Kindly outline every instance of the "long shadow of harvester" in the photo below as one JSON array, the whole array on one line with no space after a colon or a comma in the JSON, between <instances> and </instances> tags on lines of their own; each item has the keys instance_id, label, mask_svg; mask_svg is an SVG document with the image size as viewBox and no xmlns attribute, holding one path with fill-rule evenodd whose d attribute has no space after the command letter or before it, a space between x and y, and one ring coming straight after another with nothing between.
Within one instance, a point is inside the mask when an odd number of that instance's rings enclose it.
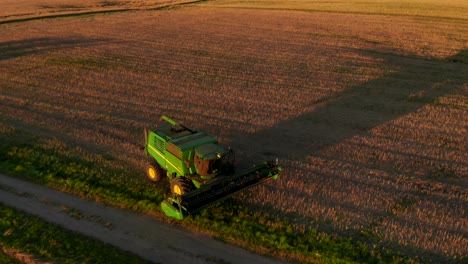
<instances>
[{"instance_id":1,"label":"long shadow of harvester","mask_svg":"<svg viewBox=\"0 0 468 264\"><path fill-rule=\"evenodd\" d=\"M44 37L39 38L34 38L12 41L0 42L0 61L34 54L39 54L57 50L89 45L94 45L104 40L104 39L76 38L66 38Z\"/></svg>"},{"instance_id":2,"label":"long shadow of harvester","mask_svg":"<svg viewBox=\"0 0 468 264\"><path fill-rule=\"evenodd\" d=\"M374 128L418 110L426 104L436 102L437 98L446 95L465 91L468 87L468 50L464 50L456 55L442 60L407 57L391 54L383 54L367 51L356 51L367 55L377 57L398 71L377 79L350 88L340 93L332 95L315 103L314 110L287 121L280 123L252 134L235 136L231 143L234 148L241 151L242 165L247 166L250 160L262 160L276 157L293 161L303 161L307 156L319 154L329 146L337 144L355 136L364 135ZM410 248L391 241L383 242L415 255L428 254L430 261L445 262L451 257L414 247ZM291 218L302 223L312 223L317 222L316 217L291 213ZM331 203L357 211L366 210L344 201L332 201ZM290 215L287 211L280 208L268 208L273 215ZM315 173L302 168L296 168L291 171L298 171L306 175L310 175ZM321 225L316 228L322 231L327 231L327 225ZM394 189L390 186L378 186L383 189ZM302 193L293 193L296 198L301 197ZM396 217L397 221L410 221L402 218ZM368 238L375 243L381 243L373 238ZM350 182L354 179L345 179Z\"/></svg>"},{"instance_id":3,"label":"long shadow of harvester","mask_svg":"<svg viewBox=\"0 0 468 264\"><path fill-rule=\"evenodd\" d=\"M252 134L235 136L230 144L237 150L241 150L241 164L243 158L250 160L259 160L274 157L281 159L300 160L307 156L318 152L326 147L343 141L348 138L366 133L373 128L400 117L416 111L425 104L434 102L440 96L454 92L468 83L468 51L464 50L456 55L442 60L408 57L392 54L384 54L371 51L356 50L354 51L382 59L387 63L399 71L348 89L340 93L332 95L311 104L316 104L315 110L299 116L294 119L279 123L272 127L267 128Z\"/></svg>"}]
</instances>

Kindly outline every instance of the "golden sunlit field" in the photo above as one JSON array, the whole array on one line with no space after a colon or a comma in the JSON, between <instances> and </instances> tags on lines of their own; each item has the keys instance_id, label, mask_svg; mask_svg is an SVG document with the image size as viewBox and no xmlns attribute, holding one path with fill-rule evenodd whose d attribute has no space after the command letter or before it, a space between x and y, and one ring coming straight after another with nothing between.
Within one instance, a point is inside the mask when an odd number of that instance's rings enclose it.
<instances>
[{"instance_id":1,"label":"golden sunlit field","mask_svg":"<svg viewBox=\"0 0 468 264\"><path fill-rule=\"evenodd\" d=\"M74 148L78 157L84 157L99 166L130 171L121 181L144 182L143 127L152 127L163 113L189 126L217 136L222 143L234 147L239 166L247 166L261 160L278 158L283 170L279 179L236 196L235 200L252 210L269 214L279 221L289 222L294 230L304 233L312 229L397 251L425 262L440 262L466 260L468 249L468 5L466 1L402 0L372 1L365 5L357 1L210 1L159 10L144 9L115 13L48 18L4 23L13 18L29 18L47 8L63 8L77 1L6 1L6 8L0 8L0 137L4 141L19 132L38 136L44 140L29 143L52 149ZM125 9L152 8L162 3L147 1L148 7L140 1L113 1L113 5L125 5ZM80 1L89 10L99 10L105 1Z\"/></svg>"}]
</instances>

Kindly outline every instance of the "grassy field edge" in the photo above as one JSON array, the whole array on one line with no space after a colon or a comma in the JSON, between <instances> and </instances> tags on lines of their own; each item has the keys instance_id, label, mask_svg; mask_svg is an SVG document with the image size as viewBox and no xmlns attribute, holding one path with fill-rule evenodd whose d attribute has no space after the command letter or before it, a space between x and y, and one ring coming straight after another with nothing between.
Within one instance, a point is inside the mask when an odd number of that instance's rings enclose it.
<instances>
[{"instance_id":1,"label":"grassy field edge","mask_svg":"<svg viewBox=\"0 0 468 264\"><path fill-rule=\"evenodd\" d=\"M0 242L4 248L13 249L23 253L32 254L34 258L43 261L51 261L56 263L148 263L148 262L134 255L107 244L62 228L53 224L46 222L39 218L6 206L0 203L0 234L1 232ZM17 263L8 256L0 254L0 263Z\"/></svg>"},{"instance_id":2,"label":"grassy field edge","mask_svg":"<svg viewBox=\"0 0 468 264\"><path fill-rule=\"evenodd\" d=\"M16 131L0 138L0 172L42 184L59 190L76 194L84 198L91 199L115 206L149 214L160 220L183 226L188 229L208 233L219 239L264 255L272 255L281 259L313 263L354 263L365 262L369 263L388 262L399 263L416 261L398 253L387 249L369 245L359 240L331 235L312 229L302 233L291 228L291 224L261 213L256 212L231 200L218 204L180 222L166 218L160 209L159 204L165 198L166 192L163 187L153 185L147 182L124 182L118 174L127 173L108 169L98 165L100 161L85 160L72 153L77 151L68 145L60 149L50 145L48 139L34 137L23 132ZM21 141L10 139L20 137ZM37 142L36 144L24 143L25 142Z\"/></svg>"}]
</instances>

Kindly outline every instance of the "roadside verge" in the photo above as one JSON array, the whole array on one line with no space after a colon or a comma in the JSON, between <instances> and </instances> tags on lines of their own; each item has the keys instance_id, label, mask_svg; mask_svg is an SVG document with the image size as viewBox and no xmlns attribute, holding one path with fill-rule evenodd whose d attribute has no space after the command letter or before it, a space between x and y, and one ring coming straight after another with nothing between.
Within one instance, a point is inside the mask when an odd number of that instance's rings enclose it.
<instances>
[{"instance_id":1,"label":"roadside verge","mask_svg":"<svg viewBox=\"0 0 468 264\"><path fill-rule=\"evenodd\" d=\"M0 203L7 205L37 216L47 221L110 244L122 249L133 253L143 258L156 263L275 263L274 260L252 254L247 251L216 240L208 236L198 233L192 233L177 227L159 222L149 216L111 207L85 200L75 196L0 174Z\"/></svg>"}]
</instances>

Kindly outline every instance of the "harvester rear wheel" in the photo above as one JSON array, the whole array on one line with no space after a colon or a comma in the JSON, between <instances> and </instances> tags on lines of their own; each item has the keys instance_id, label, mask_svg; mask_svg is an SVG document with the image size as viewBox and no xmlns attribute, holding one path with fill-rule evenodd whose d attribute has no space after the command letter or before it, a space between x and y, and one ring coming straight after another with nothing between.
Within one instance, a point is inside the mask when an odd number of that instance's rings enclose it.
<instances>
[{"instance_id":1,"label":"harvester rear wheel","mask_svg":"<svg viewBox=\"0 0 468 264\"><path fill-rule=\"evenodd\" d=\"M148 179L154 182L160 181L164 176L164 171L159 165L154 162L149 162L146 167L146 174Z\"/></svg>"},{"instance_id":2,"label":"harvester rear wheel","mask_svg":"<svg viewBox=\"0 0 468 264\"><path fill-rule=\"evenodd\" d=\"M174 178L170 183L171 192L174 194L182 195L190 191L191 189L191 182L187 179L183 177L176 177L178 178Z\"/></svg>"}]
</instances>

